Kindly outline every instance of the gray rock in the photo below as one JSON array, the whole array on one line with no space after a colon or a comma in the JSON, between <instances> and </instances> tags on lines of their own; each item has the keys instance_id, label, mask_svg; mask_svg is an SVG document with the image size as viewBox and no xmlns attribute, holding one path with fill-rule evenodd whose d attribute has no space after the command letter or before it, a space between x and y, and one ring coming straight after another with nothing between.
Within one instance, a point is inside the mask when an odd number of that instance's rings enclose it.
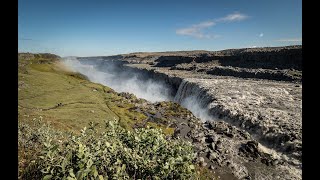
<instances>
[{"instance_id":1,"label":"gray rock","mask_svg":"<svg viewBox=\"0 0 320 180\"><path fill-rule=\"evenodd\" d=\"M213 143L209 143L209 146L208 146L211 150L215 150L215 143L211 142Z\"/></svg>"},{"instance_id":2,"label":"gray rock","mask_svg":"<svg viewBox=\"0 0 320 180\"><path fill-rule=\"evenodd\" d=\"M207 137L205 141L208 143L217 142L219 138L217 137L219 136L214 135L211 135L207 136Z\"/></svg>"},{"instance_id":3,"label":"gray rock","mask_svg":"<svg viewBox=\"0 0 320 180\"><path fill-rule=\"evenodd\" d=\"M209 160L216 160L218 156L219 155L215 152L212 151L208 153L207 156Z\"/></svg>"},{"instance_id":4,"label":"gray rock","mask_svg":"<svg viewBox=\"0 0 320 180\"><path fill-rule=\"evenodd\" d=\"M199 163L204 162L204 158L203 157L199 157L199 162L201 162Z\"/></svg>"}]
</instances>

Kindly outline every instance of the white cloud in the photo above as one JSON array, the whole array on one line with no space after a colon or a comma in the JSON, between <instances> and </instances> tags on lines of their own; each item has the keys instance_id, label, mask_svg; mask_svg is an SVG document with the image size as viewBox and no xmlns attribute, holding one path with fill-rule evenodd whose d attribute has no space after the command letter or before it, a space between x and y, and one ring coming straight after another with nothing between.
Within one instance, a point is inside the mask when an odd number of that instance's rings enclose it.
<instances>
[{"instance_id":1,"label":"white cloud","mask_svg":"<svg viewBox=\"0 0 320 180\"><path fill-rule=\"evenodd\" d=\"M218 35L214 35L206 34L202 31L216 25L217 23L222 22L227 22L240 21L245 19L249 17L248 16L243 14L238 13L234 13L226 16L225 17L214 20L207 21L192 25L190 27L182 28L176 30L176 34L181 35L190 36L201 39L205 38L206 39L211 39L221 37Z\"/></svg>"},{"instance_id":2,"label":"white cloud","mask_svg":"<svg viewBox=\"0 0 320 180\"><path fill-rule=\"evenodd\" d=\"M176 30L176 34L181 35L187 35L192 36L198 38L212 38L212 36L211 35L207 35L202 32L203 29L208 28L215 25L216 24L212 21L205 21L207 22L202 22L198 24L192 25L191 27L179 29Z\"/></svg>"},{"instance_id":3,"label":"white cloud","mask_svg":"<svg viewBox=\"0 0 320 180\"><path fill-rule=\"evenodd\" d=\"M215 25L216 23L212 21L205 21L207 22L202 22L198 24L194 25L194 27L199 28L205 28L210 27Z\"/></svg>"},{"instance_id":4,"label":"white cloud","mask_svg":"<svg viewBox=\"0 0 320 180\"><path fill-rule=\"evenodd\" d=\"M261 33L260 32L259 37L263 37L264 35L265 34Z\"/></svg>"},{"instance_id":5,"label":"white cloud","mask_svg":"<svg viewBox=\"0 0 320 180\"><path fill-rule=\"evenodd\" d=\"M302 38L294 38L290 39L278 39L274 41L281 42L301 42L302 40Z\"/></svg>"},{"instance_id":6,"label":"white cloud","mask_svg":"<svg viewBox=\"0 0 320 180\"><path fill-rule=\"evenodd\" d=\"M239 13L232 13L234 14L230 14L225 17L221 18L220 17L217 21L231 22L234 21L241 21L247 19L248 17L247 15Z\"/></svg>"}]
</instances>

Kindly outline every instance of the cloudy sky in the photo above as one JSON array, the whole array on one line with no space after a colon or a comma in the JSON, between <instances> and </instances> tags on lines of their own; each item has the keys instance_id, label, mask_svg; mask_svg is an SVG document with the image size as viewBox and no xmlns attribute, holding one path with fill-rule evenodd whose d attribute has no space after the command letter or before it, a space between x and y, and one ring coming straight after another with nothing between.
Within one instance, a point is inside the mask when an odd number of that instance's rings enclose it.
<instances>
[{"instance_id":1,"label":"cloudy sky","mask_svg":"<svg viewBox=\"0 0 320 180\"><path fill-rule=\"evenodd\" d=\"M138 0L134 1L114 0L56 0L52 1L38 0L18 0L18 52L46 52L53 53L63 56L84 56L107 55L136 52L191 50L219 50L233 48L259 47L293 45L302 44L302 0L296 0L212 0L208 1L202 0L175 0L148 1Z\"/></svg>"}]
</instances>

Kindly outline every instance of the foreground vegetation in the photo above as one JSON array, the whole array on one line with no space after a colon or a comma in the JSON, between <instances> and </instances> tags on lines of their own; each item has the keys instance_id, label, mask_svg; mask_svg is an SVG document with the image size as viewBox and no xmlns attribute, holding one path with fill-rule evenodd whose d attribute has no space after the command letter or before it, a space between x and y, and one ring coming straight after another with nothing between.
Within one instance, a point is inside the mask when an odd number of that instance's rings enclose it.
<instances>
[{"instance_id":1,"label":"foreground vegetation","mask_svg":"<svg viewBox=\"0 0 320 180\"><path fill-rule=\"evenodd\" d=\"M159 129L145 128L141 128L130 131L126 130L119 125L117 121L112 121L106 122L105 131L99 134L95 128L95 124L91 123L89 128L84 128L79 135L75 135L68 133L62 133L52 129L47 125L35 120L35 126L41 127L36 130L26 124L19 124L19 137L18 142L20 147L30 151L33 148L41 149L35 158L29 165L27 169L22 173L22 179L107 179L195 179L195 166L191 163L195 156L191 144L178 140L169 140Z\"/></svg>"}]
</instances>

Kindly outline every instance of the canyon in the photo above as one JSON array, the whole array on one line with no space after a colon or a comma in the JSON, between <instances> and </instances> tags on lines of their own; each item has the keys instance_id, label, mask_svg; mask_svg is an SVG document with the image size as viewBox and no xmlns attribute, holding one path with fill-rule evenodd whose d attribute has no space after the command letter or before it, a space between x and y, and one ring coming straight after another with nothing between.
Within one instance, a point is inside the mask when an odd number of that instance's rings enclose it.
<instances>
[{"instance_id":1,"label":"canyon","mask_svg":"<svg viewBox=\"0 0 320 180\"><path fill-rule=\"evenodd\" d=\"M142 52L109 56L83 57L67 57L62 60L66 66L86 76L90 81L108 86L120 93L131 93L138 97L147 100L144 104L136 104L136 110L149 109L156 112L152 115L148 114L148 118L162 118L162 102L173 102L181 105L192 112L184 116L177 116L167 125L174 128L174 137L183 139L192 142L196 149L198 164L214 171L223 179L301 179L302 159L302 46L233 49L218 51L187 51L147 53Z\"/></svg>"}]
</instances>

